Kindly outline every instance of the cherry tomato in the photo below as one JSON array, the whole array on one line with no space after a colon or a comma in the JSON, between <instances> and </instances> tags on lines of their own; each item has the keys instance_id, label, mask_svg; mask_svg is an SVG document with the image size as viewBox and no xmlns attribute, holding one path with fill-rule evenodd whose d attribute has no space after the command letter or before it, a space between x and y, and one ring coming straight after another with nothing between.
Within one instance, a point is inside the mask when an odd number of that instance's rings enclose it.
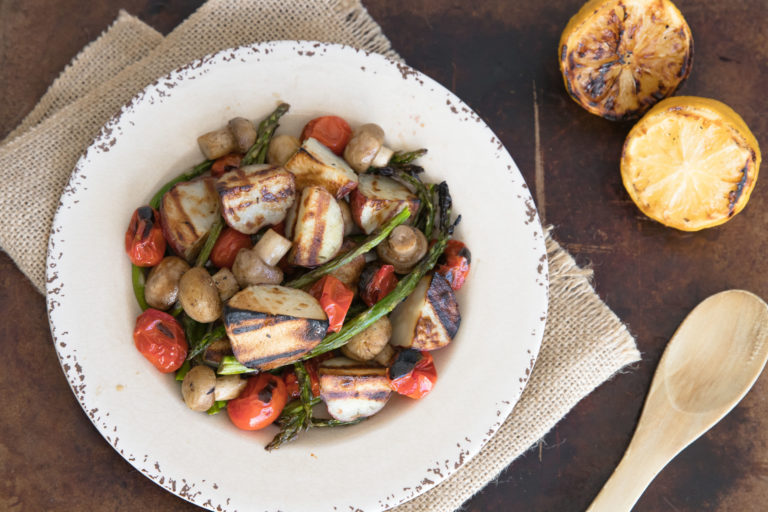
<instances>
[{"instance_id":1,"label":"cherry tomato","mask_svg":"<svg viewBox=\"0 0 768 512\"><path fill-rule=\"evenodd\" d=\"M225 173L235 169L239 168L243 157L243 155L238 153L231 153L217 159L213 164L211 168L211 175L215 177L219 177Z\"/></svg>"},{"instance_id":2,"label":"cherry tomato","mask_svg":"<svg viewBox=\"0 0 768 512\"><path fill-rule=\"evenodd\" d=\"M239 251L243 248L248 249L252 248L250 236L242 233L230 227L226 227L221 233L215 243L210 256L211 261L217 268L231 268Z\"/></svg>"},{"instance_id":3,"label":"cherry tomato","mask_svg":"<svg viewBox=\"0 0 768 512\"><path fill-rule=\"evenodd\" d=\"M279 416L286 404L288 395L285 384L282 379L269 373L263 373L249 378L246 385L238 397L229 401L227 405L227 412L233 424L242 430L259 430L273 423Z\"/></svg>"},{"instance_id":4,"label":"cherry tomato","mask_svg":"<svg viewBox=\"0 0 768 512\"><path fill-rule=\"evenodd\" d=\"M287 395L292 399L296 399L300 397L300 388L297 376L294 370L286 370L281 376L285 384L286 388Z\"/></svg>"},{"instance_id":5,"label":"cherry tomato","mask_svg":"<svg viewBox=\"0 0 768 512\"><path fill-rule=\"evenodd\" d=\"M164 373L172 372L180 368L186 359L188 349L188 345L183 328L173 316L164 312L151 308L144 311L137 319L133 335L136 349L160 371Z\"/></svg>"},{"instance_id":6,"label":"cherry tomato","mask_svg":"<svg viewBox=\"0 0 768 512\"><path fill-rule=\"evenodd\" d=\"M399 394L415 399L419 399L428 394L433 388L437 380L437 374L433 359L429 352L419 352L412 349L408 349L401 352L395 362L389 370L390 376L390 388Z\"/></svg>"},{"instance_id":7,"label":"cherry tomato","mask_svg":"<svg viewBox=\"0 0 768 512\"><path fill-rule=\"evenodd\" d=\"M444 276L451 286L453 290L458 290L462 287L470 269L471 257L471 253L464 243L457 240L450 240L447 245L443 255L444 263L437 266L436 272Z\"/></svg>"},{"instance_id":8,"label":"cherry tomato","mask_svg":"<svg viewBox=\"0 0 768 512\"><path fill-rule=\"evenodd\" d=\"M141 267L148 267L156 265L163 259L166 248L166 241L163 235L158 212L149 206L140 206L133 214L128 228L125 235L125 249L132 263Z\"/></svg>"},{"instance_id":9,"label":"cherry tomato","mask_svg":"<svg viewBox=\"0 0 768 512\"><path fill-rule=\"evenodd\" d=\"M319 363L329 358L323 354L306 362L305 367L310 380L311 389L313 397L320 397L320 388L318 370Z\"/></svg>"},{"instance_id":10,"label":"cherry tomato","mask_svg":"<svg viewBox=\"0 0 768 512\"><path fill-rule=\"evenodd\" d=\"M337 116L322 116L309 121L302 131L301 138L302 142L310 137L314 138L327 147L337 155L341 155L345 148L351 137L352 131L348 123L343 119Z\"/></svg>"},{"instance_id":11,"label":"cherry tomato","mask_svg":"<svg viewBox=\"0 0 768 512\"><path fill-rule=\"evenodd\" d=\"M327 275L318 281L310 288L309 293L319 301L322 308L328 316L329 325L328 332L336 332L340 330L342 326L354 296L354 292L350 290L338 279L331 275Z\"/></svg>"},{"instance_id":12,"label":"cherry tomato","mask_svg":"<svg viewBox=\"0 0 768 512\"><path fill-rule=\"evenodd\" d=\"M382 299L397 287L398 281L394 273L394 267L391 265L383 265L377 269L370 267L364 271L360 281L360 297L370 308ZM373 274L366 274L366 271L371 272Z\"/></svg>"}]
</instances>

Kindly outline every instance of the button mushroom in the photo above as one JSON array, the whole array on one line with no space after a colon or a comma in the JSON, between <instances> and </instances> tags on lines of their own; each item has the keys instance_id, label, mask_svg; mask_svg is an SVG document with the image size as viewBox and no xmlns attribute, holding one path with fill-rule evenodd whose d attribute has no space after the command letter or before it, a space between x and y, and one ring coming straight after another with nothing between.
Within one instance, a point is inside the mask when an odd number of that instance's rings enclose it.
<instances>
[{"instance_id":1,"label":"button mushroom","mask_svg":"<svg viewBox=\"0 0 768 512\"><path fill-rule=\"evenodd\" d=\"M374 359L384 348L387 344L391 336L392 328L389 318L386 315L375 322L368 328L351 338L346 345L341 347L342 354L351 359L364 362Z\"/></svg>"},{"instance_id":2,"label":"button mushroom","mask_svg":"<svg viewBox=\"0 0 768 512\"><path fill-rule=\"evenodd\" d=\"M225 127L218 130L212 131L198 137L197 141L200 148L206 159L214 160L230 153L234 152L237 147L237 141L229 128Z\"/></svg>"},{"instance_id":3,"label":"button mushroom","mask_svg":"<svg viewBox=\"0 0 768 512\"><path fill-rule=\"evenodd\" d=\"M262 260L254 249L241 249L238 253L232 268L232 271L239 285L243 288L253 285L262 284L278 284L282 282L283 278L283 271L279 268L268 265Z\"/></svg>"},{"instance_id":4,"label":"button mushroom","mask_svg":"<svg viewBox=\"0 0 768 512\"><path fill-rule=\"evenodd\" d=\"M423 258L426 253L428 244L425 235L419 230L410 226L398 225L390 234L385 241L380 244L377 248L377 253L380 259L386 263L393 265L396 273L403 274L410 272L414 265Z\"/></svg>"},{"instance_id":5,"label":"button mushroom","mask_svg":"<svg viewBox=\"0 0 768 512\"><path fill-rule=\"evenodd\" d=\"M353 169L358 172L363 172L371 166L378 167L383 167L387 165L390 159L393 154L393 150L383 145L385 135L383 129L375 124L371 123L360 126L355 132L344 150L344 158Z\"/></svg>"},{"instance_id":6,"label":"button mushroom","mask_svg":"<svg viewBox=\"0 0 768 512\"><path fill-rule=\"evenodd\" d=\"M147 303L150 307L164 311L170 308L176 301L178 297L179 281L181 277L190 267L188 263L179 257L173 256L169 256L164 258L159 264L152 268L147 279L144 292Z\"/></svg>"},{"instance_id":7,"label":"button mushroom","mask_svg":"<svg viewBox=\"0 0 768 512\"><path fill-rule=\"evenodd\" d=\"M222 302L216 285L207 270L201 267L195 267L185 272L179 282L179 300L186 314L197 322L206 323L213 322L221 316L222 308Z\"/></svg>"},{"instance_id":8,"label":"button mushroom","mask_svg":"<svg viewBox=\"0 0 768 512\"><path fill-rule=\"evenodd\" d=\"M205 411L212 407L214 403L216 383L216 376L213 370L207 366L203 365L199 365L192 368L185 376L182 383L182 396L187 406L194 411Z\"/></svg>"},{"instance_id":9,"label":"button mushroom","mask_svg":"<svg viewBox=\"0 0 768 512\"><path fill-rule=\"evenodd\" d=\"M257 137L257 129L251 121L242 117L237 117L230 120L228 124L228 127L234 138L236 144L236 148L239 152L243 153L247 152L254 143Z\"/></svg>"},{"instance_id":10,"label":"button mushroom","mask_svg":"<svg viewBox=\"0 0 768 512\"><path fill-rule=\"evenodd\" d=\"M300 142L298 138L290 135L283 134L273 137L269 144L267 155L267 162L273 165L284 165L298 150L300 146Z\"/></svg>"},{"instance_id":11,"label":"button mushroom","mask_svg":"<svg viewBox=\"0 0 768 512\"><path fill-rule=\"evenodd\" d=\"M238 375L224 375L222 376L217 376L215 382L215 388L214 397L216 401L229 400L236 398L247 384L247 381Z\"/></svg>"},{"instance_id":12,"label":"button mushroom","mask_svg":"<svg viewBox=\"0 0 768 512\"><path fill-rule=\"evenodd\" d=\"M236 279L232 271L227 268L222 268L217 273L212 276L212 278L222 301L226 301L234 295L240 290Z\"/></svg>"}]
</instances>

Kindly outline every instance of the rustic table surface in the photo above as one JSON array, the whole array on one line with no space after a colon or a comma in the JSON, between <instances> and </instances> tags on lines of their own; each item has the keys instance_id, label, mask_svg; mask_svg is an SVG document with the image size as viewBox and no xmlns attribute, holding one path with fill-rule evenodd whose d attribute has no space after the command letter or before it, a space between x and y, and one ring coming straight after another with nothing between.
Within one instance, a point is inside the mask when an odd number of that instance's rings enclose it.
<instances>
[{"instance_id":1,"label":"rustic table surface","mask_svg":"<svg viewBox=\"0 0 768 512\"><path fill-rule=\"evenodd\" d=\"M636 335L643 362L597 389L568 414L541 443L507 468L498 479L466 504L466 511L583 511L617 465L630 438L654 370L666 343L689 310L708 295L729 288L746 288L768 299L768 235L768 188L759 181L746 210L725 225L695 234L678 233L646 219L637 211L622 187L618 167L620 150L629 127L589 115L566 96L557 66L556 49L561 30L583 0L460 1L366 0L366 6L407 62L451 89L481 115L509 149L533 191L543 222L555 225L555 236L580 262L594 267L596 291ZM44 301L6 255L0 251L0 447L0 510L22 511L123 510L197 510L138 473L105 442L79 407L62 373L50 339ZM123 7L165 34L195 10L202 0L0 0L0 138L10 131L34 105L59 72L81 48L100 34ZM638 503L636 511L765 511L768 485L768 379L764 377L734 411L663 470ZM719 98L741 114L764 147L768 149L768 11L765 0L731 0L724 2L677 0L695 36L695 59L692 73L679 93ZM46 170L29 169L31 179Z\"/></svg>"}]
</instances>

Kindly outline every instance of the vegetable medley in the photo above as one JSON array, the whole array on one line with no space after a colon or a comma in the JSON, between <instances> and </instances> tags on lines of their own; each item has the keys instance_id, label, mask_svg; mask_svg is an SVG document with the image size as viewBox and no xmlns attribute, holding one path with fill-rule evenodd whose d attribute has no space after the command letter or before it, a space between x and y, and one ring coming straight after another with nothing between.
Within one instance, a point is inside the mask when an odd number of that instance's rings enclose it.
<instances>
[{"instance_id":1,"label":"vegetable medley","mask_svg":"<svg viewBox=\"0 0 768 512\"><path fill-rule=\"evenodd\" d=\"M430 351L446 346L456 336L461 319L454 291L462 287L470 268L470 252L462 242L452 239L454 227L448 184L423 183L416 160L427 151L395 152L384 144L385 134L379 125L365 124L353 130L343 118L327 115L308 121L299 138L275 132L289 105L282 104L257 125L242 117L231 119L227 126L197 138L205 161L163 186L148 203L134 211L125 236L125 249L133 265L133 287L141 310L134 329L135 346L159 371L176 375L186 405L193 410L215 414L225 409L234 426L253 431L274 423L281 429L266 449L274 449L310 428L353 425L383 409L393 392L417 400L428 394L437 382L437 371Z\"/></svg>"}]
</instances>

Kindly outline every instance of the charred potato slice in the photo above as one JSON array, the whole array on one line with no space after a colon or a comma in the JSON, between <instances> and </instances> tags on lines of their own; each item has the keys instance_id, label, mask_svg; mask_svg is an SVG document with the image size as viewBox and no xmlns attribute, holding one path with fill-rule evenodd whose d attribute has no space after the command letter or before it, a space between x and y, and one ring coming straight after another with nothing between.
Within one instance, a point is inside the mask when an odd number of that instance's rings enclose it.
<instances>
[{"instance_id":1,"label":"charred potato slice","mask_svg":"<svg viewBox=\"0 0 768 512\"><path fill-rule=\"evenodd\" d=\"M356 419L371 416L382 409L391 395L391 391L387 374L387 368L366 365L343 357L338 357L323 362L318 369L320 389L320 396L326 404L329 412L332 417L340 421L352 421Z\"/></svg>"},{"instance_id":2,"label":"charred potato slice","mask_svg":"<svg viewBox=\"0 0 768 512\"><path fill-rule=\"evenodd\" d=\"M293 264L302 266L311 267L319 265L332 259L342 246L344 229L343 217L337 202L331 194L321 187L312 186L304 189L301 196L294 233L294 246L291 251L289 259Z\"/></svg>"},{"instance_id":3,"label":"charred potato slice","mask_svg":"<svg viewBox=\"0 0 768 512\"><path fill-rule=\"evenodd\" d=\"M382 176L364 174L359 176L358 188L352 192L350 204L353 220L366 234L370 234L407 206L410 210L412 218L419 208L419 200L416 195L410 192L405 186L390 178Z\"/></svg>"},{"instance_id":4,"label":"charred potato slice","mask_svg":"<svg viewBox=\"0 0 768 512\"><path fill-rule=\"evenodd\" d=\"M298 191L310 186L316 186L323 187L336 198L342 198L356 187L358 183L358 177L354 170L342 159L325 146L313 138L308 138L294 155L285 163L285 168L296 176L296 186Z\"/></svg>"},{"instance_id":5,"label":"charred potato slice","mask_svg":"<svg viewBox=\"0 0 768 512\"><path fill-rule=\"evenodd\" d=\"M219 201L212 178L203 178L179 183L173 187L163 196L160 207L160 211L163 233L168 243L174 252L191 264L201 249L219 213Z\"/></svg>"},{"instance_id":6,"label":"charred potato slice","mask_svg":"<svg viewBox=\"0 0 768 512\"><path fill-rule=\"evenodd\" d=\"M395 346L400 346L425 351L437 349L445 346L450 343L457 333L461 319L458 305L453 290L448 282L442 275L436 273L423 277L409 297L396 308L391 315L391 321L393 326L392 337L390 343Z\"/></svg>"},{"instance_id":7,"label":"charred potato slice","mask_svg":"<svg viewBox=\"0 0 768 512\"><path fill-rule=\"evenodd\" d=\"M285 218L287 211L295 201L295 190L294 175L280 167L259 166L257 165L231 171L221 176L215 184L222 206L222 216L229 226L245 234L254 234L264 226L277 224Z\"/></svg>"},{"instance_id":8,"label":"charred potato slice","mask_svg":"<svg viewBox=\"0 0 768 512\"><path fill-rule=\"evenodd\" d=\"M224 325L232 346L233 353L240 363L250 368L266 371L295 361L317 345L325 336L328 326L327 316L316 299L304 291L275 285L255 285L241 291L233 297L224 308Z\"/></svg>"}]
</instances>

